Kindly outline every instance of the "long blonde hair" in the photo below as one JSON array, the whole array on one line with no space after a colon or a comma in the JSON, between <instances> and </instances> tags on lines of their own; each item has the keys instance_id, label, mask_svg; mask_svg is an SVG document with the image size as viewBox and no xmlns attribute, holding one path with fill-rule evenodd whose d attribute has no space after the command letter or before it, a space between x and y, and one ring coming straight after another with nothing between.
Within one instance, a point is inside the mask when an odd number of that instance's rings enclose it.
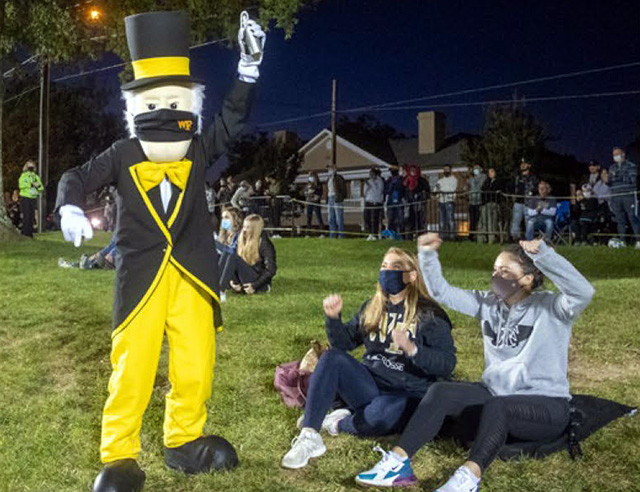
<instances>
[{"instance_id":1,"label":"long blonde hair","mask_svg":"<svg viewBox=\"0 0 640 492\"><path fill-rule=\"evenodd\" d=\"M231 230L224 230L221 226L218 234L220 242L227 245L230 245L233 238L237 232L241 229L242 225L242 217L243 215L241 210L237 208L233 207L224 207L221 216L226 212L231 216L232 227Z\"/></svg>"},{"instance_id":2,"label":"long blonde hair","mask_svg":"<svg viewBox=\"0 0 640 492\"><path fill-rule=\"evenodd\" d=\"M264 220L259 214L250 214L245 218L244 222L248 227L248 231L241 231L238 246L238 255L246 262L250 265L256 264L260 258L259 253L260 238L264 228Z\"/></svg>"},{"instance_id":3,"label":"long blonde hair","mask_svg":"<svg viewBox=\"0 0 640 492\"><path fill-rule=\"evenodd\" d=\"M417 321L419 316L418 308L418 304L421 299L428 300L435 304L431 299L427 291L426 286L418 265L417 257L413 254L399 248L392 247L385 253L385 257L390 254L395 254L401 258L403 271L416 273L416 280L406 285L407 293L404 302L404 322L407 327ZM384 293L379 282L377 282L376 292L372 299L368 302L361 319L361 325L367 333L378 331L383 320L387 312L387 303L389 299L388 295Z\"/></svg>"}]
</instances>

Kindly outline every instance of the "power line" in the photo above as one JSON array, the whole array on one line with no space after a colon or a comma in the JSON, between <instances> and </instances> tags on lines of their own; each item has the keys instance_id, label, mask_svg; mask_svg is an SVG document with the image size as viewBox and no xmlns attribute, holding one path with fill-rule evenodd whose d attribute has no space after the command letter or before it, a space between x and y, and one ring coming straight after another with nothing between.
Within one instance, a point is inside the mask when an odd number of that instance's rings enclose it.
<instances>
[{"instance_id":1,"label":"power line","mask_svg":"<svg viewBox=\"0 0 640 492\"><path fill-rule=\"evenodd\" d=\"M3 101L3 105L16 99L20 98L25 95L36 90L40 88L39 84L38 86L34 86L26 90L19 94L6 99Z\"/></svg>"},{"instance_id":2,"label":"power line","mask_svg":"<svg viewBox=\"0 0 640 492\"><path fill-rule=\"evenodd\" d=\"M58 78L52 80L52 82L59 82L81 77L108 70L115 68L121 67L126 65L130 62L124 62L115 64L105 67L103 67L84 72L80 72L75 74L71 74L66 76L62 76Z\"/></svg>"},{"instance_id":3,"label":"power line","mask_svg":"<svg viewBox=\"0 0 640 492\"><path fill-rule=\"evenodd\" d=\"M262 127L271 126L279 124L289 123L304 120L312 119L330 115L332 111L327 111L323 112L310 115L293 118L282 120L265 123L254 125L257 127Z\"/></svg>"},{"instance_id":4,"label":"power line","mask_svg":"<svg viewBox=\"0 0 640 492\"><path fill-rule=\"evenodd\" d=\"M226 37L228 38L223 38L206 42L195 45L190 47L190 49L194 49L206 46L220 43L226 41L230 40L230 38Z\"/></svg>"},{"instance_id":5,"label":"power line","mask_svg":"<svg viewBox=\"0 0 640 492\"><path fill-rule=\"evenodd\" d=\"M369 110L372 111L382 111L409 110L452 107L477 106L496 104L509 104L514 102L514 99L504 99L500 100L496 100L472 102L460 103L453 103L424 106L425 105L390 107L380 108ZM562 100L579 99L605 97L611 97L629 95L635 95L640 94L640 90L634 91L627 91L600 93L553 96L547 96L531 98L524 98L524 103L554 101Z\"/></svg>"},{"instance_id":6,"label":"power line","mask_svg":"<svg viewBox=\"0 0 640 492\"><path fill-rule=\"evenodd\" d=\"M52 79L52 82L61 82L105 71L124 66L131 62L122 62L105 67L102 67L87 71L80 72ZM15 96L5 99L3 103L7 103L23 96L39 88L39 84L38 86L34 86ZM230 38L223 38L214 40L189 47L190 49L194 49L209 45L216 44L227 40ZM36 58L36 54L22 63L23 65ZM14 66L9 72L16 69Z\"/></svg>"},{"instance_id":7,"label":"power line","mask_svg":"<svg viewBox=\"0 0 640 492\"><path fill-rule=\"evenodd\" d=\"M636 66L640 66L640 62L631 62L629 63L621 64L605 67L590 69L535 78L501 84L497 84L479 88L468 89L446 93L384 103L347 109L340 112L344 113L367 111L378 108L421 101L474 93L529 84L574 77L619 69L629 68Z\"/></svg>"},{"instance_id":8,"label":"power line","mask_svg":"<svg viewBox=\"0 0 640 492\"><path fill-rule=\"evenodd\" d=\"M582 99L604 97L611 97L640 94L640 90L634 91L625 91L584 94L570 95L550 96L538 97L524 100L525 103L578 99ZM452 107L479 106L494 104L509 104L515 101L512 99L503 99L501 100L495 100L471 102L441 104L428 106L428 108L422 105L372 109L371 111L384 111L426 109ZM258 127L263 127L311 119L320 117L330 115L331 111L292 118L259 124L255 125ZM351 111L338 111L338 113L347 113Z\"/></svg>"},{"instance_id":9,"label":"power line","mask_svg":"<svg viewBox=\"0 0 640 492\"><path fill-rule=\"evenodd\" d=\"M18 68L14 66L2 74L3 78L6 78L13 74L16 70ZM37 55L32 55L32 56L25 60L18 65L23 66L33 61L37 58Z\"/></svg>"},{"instance_id":10,"label":"power line","mask_svg":"<svg viewBox=\"0 0 640 492\"><path fill-rule=\"evenodd\" d=\"M60 77L51 81L55 82L59 82L76 78L100 72L109 70L115 68L121 67L131 63L132 62L127 61L105 67L103 67L84 72L80 72L78 73ZM194 49L202 47L219 43L225 41L229 40L229 37L210 41L196 45L190 47L190 49Z\"/></svg>"}]
</instances>

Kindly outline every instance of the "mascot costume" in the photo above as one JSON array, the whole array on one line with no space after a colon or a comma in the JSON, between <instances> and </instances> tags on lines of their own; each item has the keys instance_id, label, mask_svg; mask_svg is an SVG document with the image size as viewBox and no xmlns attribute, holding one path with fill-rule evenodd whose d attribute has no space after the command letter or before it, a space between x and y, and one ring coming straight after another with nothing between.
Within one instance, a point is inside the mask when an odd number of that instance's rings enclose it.
<instances>
[{"instance_id":1,"label":"mascot costume","mask_svg":"<svg viewBox=\"0 0 640 492\"><path fill-rule=\"evenodd\" d=\"M202 436L206 415L206 401L210 397L215 358L215 331L221 329L216 251L205 198L205 172L228 147L247 122L265 38L262 28L245 16L238 35L242 52L238 68L238 78L224 100L221 112L206 129L200 130L204 86L189 74L189 20L185 12L151 12L125 18L126 33L136 79L122 86L130 135L82 166L65 172L59 184L56 207L61 217L61 226L65 239L79 246L83 238L92 238L91 225L80 208L86 195L110 183L117 184L117 258L111 358L112 372L103 416L100 454L104 467L94 482L94 492L129 492L143 490L145 475L136 462L140 451L139 436L143 414L151 397L164 334L168 338L170 391L167 395L164 428L165 463L168 467L190 474L235 467L239 461L232 445L219 436Z\"/></svg>"}]
</instances>

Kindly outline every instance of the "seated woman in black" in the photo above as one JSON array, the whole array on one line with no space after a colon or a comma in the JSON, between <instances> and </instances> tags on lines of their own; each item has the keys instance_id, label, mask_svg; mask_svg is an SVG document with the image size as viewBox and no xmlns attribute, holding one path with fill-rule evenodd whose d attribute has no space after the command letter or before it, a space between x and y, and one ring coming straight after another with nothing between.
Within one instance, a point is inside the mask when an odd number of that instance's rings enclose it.
<instances>
[{"instance_id":1,"label":"seated woman in black","mask_svg":"<svg viewBox=\"0 0 640 492\"><path fill-rule=\"evenodd\" d=\"M237 293L253 294L257 292L267 292L271 290L271 282L277 271L276 254L273 244L264 231L264 220L258 214L251 214L245 218L238 242L237 251L237 259L230 284L231 288Z\"/></svg>"}]
</instances>

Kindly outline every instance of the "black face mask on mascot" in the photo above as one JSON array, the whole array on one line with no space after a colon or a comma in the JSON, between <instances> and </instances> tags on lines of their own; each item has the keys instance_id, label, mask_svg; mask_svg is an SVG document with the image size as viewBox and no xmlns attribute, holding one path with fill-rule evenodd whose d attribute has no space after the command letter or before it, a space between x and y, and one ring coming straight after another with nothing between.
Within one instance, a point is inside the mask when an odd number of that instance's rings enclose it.
<instances>
[{"instance_id":1,"label":"black face mask on mascot","mask_svg":"<svg viewBox=\"0 0 640 492\"><path fill-rule=\"evenodd\" d=\"M198 127L198 119L196 115L190 112L170 109L161 109L143 113L134 117L135 134L141 141L158 142L174 142L190 140L197 133Z\"/></svg>"}]
</instances>

